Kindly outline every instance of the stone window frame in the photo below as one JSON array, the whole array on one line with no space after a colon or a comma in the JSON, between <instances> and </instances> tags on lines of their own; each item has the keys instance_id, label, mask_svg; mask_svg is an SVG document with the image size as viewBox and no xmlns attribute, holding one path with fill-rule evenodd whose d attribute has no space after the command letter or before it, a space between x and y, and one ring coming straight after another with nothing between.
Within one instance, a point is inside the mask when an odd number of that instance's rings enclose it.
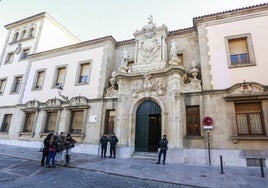
<instances>
[{"instance_id":1,"label":"stone window frame","mask_svg":"<svg viewBox=\"0 0 268 188\"><path fill-rule=\"evenodd\" d=\"M230 110L229 113L230 120L232 120L230 126L231 124L231 135L230 137L233 143L235 144L239 142L241 140L264 140L268 141L268 126L266 125L265 118L266 118L263 109L264 111L264 104L263 100L258 99L264 97L262 96L257 95L248 100L244 98L246 97L242 96L241 97L233 96L229 96L225 97L225 101L226 100ZM236 120L235 103L249 103L252 102L260 102L261 104L262 115L263 121L263 128L264 134L262 135L239 135L238 133Z\"/></svg>"},{"instance_id":2,"label":"stone window frame","mask_svg":"<svg viewBox=\"0 0 268 188\"><path fill-rule=\"evenodd\" d=\"M25 108L27 109L22 109L23 112L24 110L24 117L22 123L23 121L22 125L22 129L19 133L18 131L19 136L25 135L26 136L28 135L33 137L34 135L35 130L37 122L37 120L39 112L39 108ZM32 130L30 131L25 131L26 126L28 119L28 114L34 114L34 119L32 127Z\"/></svg>"},{"instance_id":3,"label":"stone window frame","mask_svg":"<svg viewBox=\"0 0 268 188\"><path fill-rule=\"evenodd\" d=\"M256 66L256 64L254 52L253 47L252 38L250 33L244 33L246 34L241 34L237 35L227 36L224 38L225 42L225 46L227 54L228 67L231 68L243 67L250 66ZM233 65L231 62L231 56L229 46L229 40L235 39L239 39L242 38L246 38L248 51L249 57L249 61L248 63Z\"/></svg>"},{"instance_id":4,"label":"stone window frame","mask_svg":"<svg viewBox=\"0 0 268 188\"><path fill-rule=\"evenodd\" d=\"M44 109L45 113L44 120L44 124L42 130L43 131L39 134L43 135L42 134L44 135L49 133L47 129L48 115L48 113L57 113L56 121L55 126L53 131L55 132L53 133L56 133L58 129L60 121L60 117L62 108L48 108Z\"/></svg>"},{"instance_id":5,"label":"stone window frame","mask_svg":"<svg viewBox=\"0 0 268 188\"><path fill-rule=\"evenodd\" d=\"M9 130L11 123L13 115L12 113L7 113L9 114L4 114L2 121L0 132L3 133L8 133L9 131ZM4 125L9 117L10 117L10 121L6 123L9 123L6 125Z\"/></svg>"},{"instance_id":6,"label":"stone window frame","mask_svg":"<svg viewBox=\"0 0 268 188\"><path fill-rule=\"evenodd\" d=\"M55 67L53 79L52 84L52 88L56 88L57 87L61 84L64 86L65 80L66 78L68 65L66 64L62 65L60 65ZM58 82L59 74L59 70L61 69L65 69L65 73L63 81L63 83L57 83Z\"/></svg>"},{"instance_id":7,"label":"stone window frame","mask_svg":"<svg viewBox=\"0 0 268 188\"><path fill-rule=\"evenodd\" d=\"M10 51L12 52L8 52L6 55L5 61L4 64L10 64L14 61L15 53L14 51ZM13 58L11 58L12 56L13 54Z\"/></svg>"},{"instance_id":8,"label":"stone window frame","mask_svg":"<svg viewBox=\"0 0 268 188\"><path fill-rule=\"evenodd\" d=\"M30 53L30 47L26 47L21 50L21 54L19 60L22 61L27 59ZM27 52L29 53L24 53Z\"/></svg>"},{"instance_id":9,"label":"stone window frame","mask_svg":"<svg viewBox=\"0 0 268 188\"><path fill-rule=\"evenodd\" d=\"M27 38L33 38L34 36L35 27L30 27L30 29L28 31Z\"/></svg>"},{"instance_id":10,"label":"stone window frame","mask_svg":"<svg viewBox=\"0 0 268 188\"><path fill-rule=\"evenodd\" d=\"M7 82L7 77L2 77L4 78L0 78L0 95L3 95L4 93ZM3 83L5 80L5 84L4 82L5 85L3 87Z\"/></svg>"},{"instance_id":11,"label":"stone window frame","mask_svg":"<svg viewBox=\"0 0 268 188\"><path fill-rule=\"evenodd\" d=\"M254 101L252 102L234 102L235 112L236 120L236 124L237 132L238 136L265 136L266 134L265 127L265 123L263 118L263 114L262 105L260 101ZM236 107L243 104L247 104L245 105L251 106L248 104L254 104L259 106L259 110L261 110L257 113L258 112L252 112L252 110L247 112L248 113L242 113L245 114L246 114L247 120L247 127L248 133L246 134L239 133L238 120L238 114L242 114L240 111L236 111ZM261 123L260 127L258 128L262 130L262 134L252 133L253 128L251 128L249 119L248 119L251 114L259 114L260 118L259 120Z\"/></svg>"},{"instance_id":12,"label":"stone window frame","mask_svg":"<svg viewBox=\"0 0 268 188\"><path fill-rule=\"evenodd\" d=\"M26 29L23 29L20 34L20 39L18 40L22 40L27 38L27 34L26 36L27 32Z\"/></svg>"},{"instance_id":13,"label":"stone window frame","mask_svg":"<svg viewBox=\"0 0 268 188\"><path fill-rule=\"evenodd\" d=\"M40 69L36 70L36 71L32 87L32 90L42 90L43 88L44 83L46 75L46 68L42 69ZM37 85L40 77L40 73L42 73L43 71L44 75L43 77L44 77L41 84L39 85Z\"/></svg>"},{"instance_id":14,"label":"stone window frame","mask_svg":"<svg viewBox=\"0 0 268 188\"><path fill-rule=\"evenodd\" d=\"M12 43L17 42L18 41L19 33L20 32L16 31L13 36L11 44Z\"/></svg>"},{"instance_id":15,"label":"stone window frame","mask_svg":"<svg viewBox=\"0 0 268 188\"><path fill-rule=\"evenodd\" d=\"M19 75L15 75L13 81L11 89L10 94L18 94L19 93L22 86L23 80L23 75L21 74ZM21 79L21 81L19 87L18 86L18 80Z\"/></svg>"},{"instance_id":16,"label":"stone window frame","mask_svg":"<svg viewBox=\"0 0 268 188\"><path fill-rule=\"evenodd\" d=\"M78 62L77 66L77 70L76 77L75 85L84 85L89 84L89 83L91 79L90 79L92 67L92 60L84 60L86 61L82 61ZM80 78L82 73L81 70L82 72L82 66L86 64L89 64L88 80L89 81L84 82L80 82Z\"/></svg>"},{"instance_id":17,"label":"stone window frame","mask_svg":"<svg viewBox=\"0 0 268 188\"><path fill-rule=\"evenodd\" d=\"M81 137L82 139L86 136L85 135L87 120L87 116L89 108L89 106L85 105L81 105L83 106L66 106L67 112L67 117L69 117L68 121L69 123L65 126L68 128L68 132L69 132L75 137ZM75 111L83 111L83 121L82 119L83 124L81 126L81 133L75 133L71 132L72 124L71 122L72 118L72 113Z\"/></svg>"}]
</instances>

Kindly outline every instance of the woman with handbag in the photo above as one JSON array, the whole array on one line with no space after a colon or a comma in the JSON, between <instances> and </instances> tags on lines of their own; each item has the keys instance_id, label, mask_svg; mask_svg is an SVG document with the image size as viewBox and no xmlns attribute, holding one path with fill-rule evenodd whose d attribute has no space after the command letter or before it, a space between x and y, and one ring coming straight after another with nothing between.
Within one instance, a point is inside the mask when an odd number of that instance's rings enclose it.
<instances>
[{"instance_id":1,"label":"woman with handbag","mask_svg":"<svg viewBox=\"0 0 268 188\"><path fill-rule=\"evenodd\" d=\"M49 168L51 168L49 167L55 168L55 159L57 151L58 146L57 137L56 135L52 134L50 139L49 142L49 149L48 158L46 166ZM50 162L51 160L51 164L50 166Z\"/></svg>"}]
</instances>

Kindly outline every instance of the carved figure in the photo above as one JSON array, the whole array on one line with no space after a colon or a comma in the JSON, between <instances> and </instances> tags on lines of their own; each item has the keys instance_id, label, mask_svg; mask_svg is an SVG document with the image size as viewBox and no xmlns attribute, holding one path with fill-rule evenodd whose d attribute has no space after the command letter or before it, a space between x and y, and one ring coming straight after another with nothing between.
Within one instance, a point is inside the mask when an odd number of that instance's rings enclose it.
<instances>
[{"instance_id":1,"label":"carved figure","mask_svg":"<svg viewBox=\"0 0 268 188\"><path fill-rule=\"evenodd\" d=\"M115 78L115 71L113 71L111 75L113 77L110 79L110 83L111 83L113 89L117 89L118 88L117 81Z\"/></svg>"},{"instance_id":2,"label":"carved figure","mask_svg":"<svg viewBox=\"0 0 268 188\"><path fill-rule=\"evenodd\" d=\"M154 24L153 22L153 18L151 14L148 18L148 20L149 20L147 25L144 26L142 30L143 30L144 34L145 37L150 38L155 34L156 30L155 22Z\"/></svg>"},{"instance_id":3,"label":"carved figure","mask_svg":"<svg viewBox=\"0 0 268 188\"><path fill-rule=\"evenodd\" d=\"M123 60L122 58L122 64L119 69L119 71L124 72L128 72L129 68L128 66L129 56L129 50L128 52L127 48L124 48L122 55Z\"/></svg>"},{"instance_id":4,"label":"carved figure","mask_svg":"<svg viewBox=\"0 0 268 188\"><path fill-rule=\"evenodd\" d=\"M173 38L171 41L171 42L170 56L176 56L177 50L177 44L174 40Z\"/></svg>"},{"instance_id":5,"label":"carved figure","mask_svg":"<svg viewBox=\"0 0 268 188\"><path fill-rule=\"evenodd\" d=\"M124 48L122 55L123 61L124 62L128 62L129 56L129 51L126 49L128 48Z\"/></svg>"}]
</instances>

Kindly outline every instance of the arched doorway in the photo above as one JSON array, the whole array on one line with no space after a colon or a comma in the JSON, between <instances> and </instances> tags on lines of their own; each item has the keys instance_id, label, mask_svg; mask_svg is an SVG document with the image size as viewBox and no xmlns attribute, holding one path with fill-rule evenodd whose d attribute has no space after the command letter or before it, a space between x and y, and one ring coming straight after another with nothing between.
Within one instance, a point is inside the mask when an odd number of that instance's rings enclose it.
<instances>
[{"instance_id":1,"label":"arched doorway","mask_svg":"<svg viewBox=\"0 0 268 188\"><path fill-rule=\"evenodd\" d=\"M157 152L159 140L161 139L161 108L156 102L149 100L144 102L138 107L136 114L136 121L135 142L135 151L150 152Z\"/></svg>"}]
</instances>

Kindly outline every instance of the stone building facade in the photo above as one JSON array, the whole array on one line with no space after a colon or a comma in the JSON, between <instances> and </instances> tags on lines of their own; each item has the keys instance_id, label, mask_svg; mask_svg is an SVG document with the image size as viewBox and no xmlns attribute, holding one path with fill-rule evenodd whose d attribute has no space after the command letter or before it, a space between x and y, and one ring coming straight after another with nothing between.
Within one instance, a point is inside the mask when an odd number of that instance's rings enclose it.
<instances>
[{"instance_id":1,"label":"stone building facade","mask_svg":"<svg viewBox=\"0 0 268 188\"><path fill-rule=\"evenodd\" d=\"M45 136L51 131L58 133L62 131L71 133L78 143L73 151L94 154L99 154L99 140L102 134L110 135L114 132L119 139L117 157L124 158L157 153L159 139L165 133L169 141L167 158L167 162L178 163L218 165L221 155L225 165L234 166L258 165L261 158L267 166L268 150L268 93L267 89L268 81L264 74L268 68L265 50L268 46L263 41L267 40L268 4L254 6L193 18L193 27L169 32L165 25L159 26L153 21L153 17L149 16L147 23L133 34L134 39L118 42L111 36L80 42L45 12L10 24L6 26L9 31L1 57L0 72L0 143L34 147L40 147ZM51 29L59 33L56 40L46 40Z\"/></svg>"}]
</instances>

